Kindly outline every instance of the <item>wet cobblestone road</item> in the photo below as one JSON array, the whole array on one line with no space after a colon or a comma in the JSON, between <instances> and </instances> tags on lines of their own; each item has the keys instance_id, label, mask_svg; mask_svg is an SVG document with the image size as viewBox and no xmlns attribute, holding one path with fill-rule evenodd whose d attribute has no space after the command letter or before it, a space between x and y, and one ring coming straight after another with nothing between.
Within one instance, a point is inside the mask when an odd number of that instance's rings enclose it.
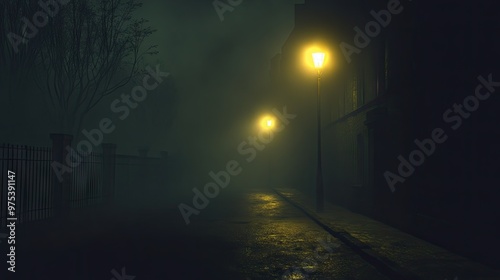
<instances>
[{"instance_id":1,"label":"wet cobblestone road","mask_svg":"<svg viewBox=\"0 0 500 280\"><path fill-rule=\"evenodd\" d=\"M53 230L40 231L35 238L32 232L24 232L29 238L21 239L18 257L16 279L119 279L136 280L185 279L371 279L387 279L347 247L310 220L301 212L270 190L240 190L235 188L227 191L215 199L198 215L191 216L191 223L187 227L177 207L168 207L160 209L128 209L112 214L83 218L69 232L59 233Z\"/></svg>"}]
</instances>

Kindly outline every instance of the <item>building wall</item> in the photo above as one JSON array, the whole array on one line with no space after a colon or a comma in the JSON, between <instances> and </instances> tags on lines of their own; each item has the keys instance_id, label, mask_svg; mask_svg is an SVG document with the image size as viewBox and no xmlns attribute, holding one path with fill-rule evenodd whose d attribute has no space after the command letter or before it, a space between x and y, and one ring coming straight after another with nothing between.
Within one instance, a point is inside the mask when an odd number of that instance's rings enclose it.
<instances>
[{"instance_id":1,"label":"building wall","mask_svg":"<svg viewBox=\"0 0 500 280\"><path fill-rule=\"evenodd\" d=\"M387 158L397 159L398 151L403 151L412 143L408 131L414 128L410 123L413 110L412 96L414 90L411 86L411 58L407 56L410 52L413 38L410 21L401 21L382 33L358 54L354 54L350 63L345 59L337 46L342 42L353 44L353 27L367 23L366 13L371 10L355 1L338 1L338 7L324 8L315 6L319 1L309 1L305 4L297 5L296 25L294 30L283 47L279 66L281 75L276 80L282 90L283 99L301 109L301 116L310 116L307 122L312 124L315 111L313 94L315 87L315 74L304 74L303 64L299 63L305 44L321 38L324 43L331 46L334 53L334 67L325 70L321 78L321 86L323 137L323 171L327 199L341 204L353 210L396 223L407 218L407 200L401 199L410 195L403 190L397 196L393 196L383 177L383 170L388 169L390 163ZM376 114L383 112L380 120L383 124L367 125L367 113L375 109ZM303 135L315 135L313 129L305 125L301 130L312 132L298 136L304 137L304 141L310 141ZM309 153L314 153L314 149L310 148Z\"/></svg>"},{"instance_id":2,"label":"building wall","mask_svg":"<svg viewBox=\"0 0 500 280\"><path fill-rule=\"evenodd\" d=\"M487 262L499 257L485 251L493 244L500 245L494 237L499 231L493 228L491 220L500 218L500 208L496 206L500 198L499 179L497 169L500 156L500 133L498 128L500 100L497 95L480 104L480 108L456 131L451 130L443 120L444 112L474 93L479 75L485 77L491 73L494 81L499 80L500 41L496 35L500 29L500 11L494 1L480 0L472 3L447 1L433 4L431 9L427 3L419 2L406 6L401 16L393 16L392 22L359 54L355 54L351 63L347 63L340 54L335 62L336 69L325 71L321 81L323 137L323 171L327 199L443 245L451 247ZM387 2L338 1L334 3L316 0L297 5L296 26L282 50L280 83L286 93L295 92L297 108L302 108L301 115L313 115L315 108L306 97L314 87L314 75L307 75L296 62L304 43L320 38L339 51L340 41L352 43L354 26L364 26L370 19L369 11L382 9ZM399 156L406 158L416 147L414 141L431 137L432 130L439 127L445 129L449 139L445 144L438 145L435 152L402 183L397 183L395 192L391 191L384 176L385 170L398 174ZM296 136L308 141L315 136L312 129L304 126Z\"/></svg>"}]
</instances>

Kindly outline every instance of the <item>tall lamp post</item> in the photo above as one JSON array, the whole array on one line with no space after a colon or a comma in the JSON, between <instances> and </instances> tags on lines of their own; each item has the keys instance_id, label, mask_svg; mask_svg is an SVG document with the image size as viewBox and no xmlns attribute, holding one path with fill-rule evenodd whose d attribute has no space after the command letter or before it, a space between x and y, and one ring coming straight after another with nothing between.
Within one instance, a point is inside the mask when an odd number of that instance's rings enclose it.
<instances>
[{"instance_id":1,"label":"tall lamp post","mask_svg":"<svg viewBox=\"0 0 500 280\"><path fill-rule=\"evenodd\" d=\"M321 154L321 113L320 90L321 70L322 70L325 58L325 53L321 52L313 52L312 55L314 66L317 71L317 162L316 185L316 209L319 213L324 210L324 198L323 179L322 175Z\"/></svg>"}]
</instances>

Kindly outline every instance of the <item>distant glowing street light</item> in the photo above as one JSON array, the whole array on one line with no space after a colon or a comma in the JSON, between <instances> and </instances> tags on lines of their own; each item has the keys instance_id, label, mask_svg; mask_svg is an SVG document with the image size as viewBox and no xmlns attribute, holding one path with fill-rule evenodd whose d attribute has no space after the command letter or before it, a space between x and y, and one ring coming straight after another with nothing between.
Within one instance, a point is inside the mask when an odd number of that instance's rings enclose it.
<instances>
[{"instance_id":1,"label":"distant glowing street light","mask_svg":"<svg viewBox=\"0 0 500 280\"><path fill-rule=\"evenodd\" d=\"M275 124L275 119L273 116L269 115L264 115L266 116L261 117L259 121L259 125L262 130L266 130L270 132L274 128Z\"/></svg>"},{"instance_id":2,"label":"distant glowing street light","mask_svg":"<svg viewBox=\"0 0 500 280\"><path fill-rule=\"evenodd\" d=\"M266 125L269 129L270 128L273 126L273 121L269 119L269 120L266 121Z\"/></svg>"},{"instance_id":3,"label":"distant glowing street light","mask_svg":"<svg viewBox=\"0 0 500 280\"><path fill-rule=\"evenodd\" d=\"M312 52L312 58L314 63L314 67L317 71L317 163L316 186L316 205L317 211L324 211L324 199L323 180L322 175L321 152L321 115L320 111L321 107L320 96L320 89L321 71L324 65L325 57L325 52Z\"/></svg>"}]
</instances>

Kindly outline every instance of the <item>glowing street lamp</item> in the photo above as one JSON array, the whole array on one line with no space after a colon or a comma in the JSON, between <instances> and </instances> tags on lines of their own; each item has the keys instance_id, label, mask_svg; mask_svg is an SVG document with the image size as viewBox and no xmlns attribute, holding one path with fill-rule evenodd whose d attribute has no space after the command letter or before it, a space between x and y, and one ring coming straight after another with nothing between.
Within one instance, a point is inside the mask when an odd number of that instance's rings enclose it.
<instances>
[{"instance_id":1,"label":"glowing street lamp","mask_svg":"<svg viewBox=\"0 0 500 280\"><path fill-rule=\"evenodd\" d=\"M266 130L270 132L274 127L275 123L275 119L273 116L269 115L264 115L266 116L261 117L259 121L259 125L262 130Z\"/></svg>"},{"instance_id":2,"label":"glowing street lamp","mask_svg":"<svg viewBox=\"0 0 500 280\"><path fill-rule=\"evenodd\" d=\"M266 122L266 126L269 128L271 128L273 125L273 121L270 119L269 118Z\"/></svg>"},{"instance_id":3,"label":"glowing street lamp","mask_svg":"<svg viewBox=\"0 0 500 280\"><path fill-rule=\"evenodd\" d=\"M314 66L317 71L317 163L316 186L316 207L318 212L324 210L324 199L323 180L322 176L321 153L321 115L320 110L321 106L320 99L320 89L321 71L324 65L325 57L325 52L313 52L312 55Z\"/></svg>"},{"instance_id":4,"label":"glowing street lamp","mask_svg":"<svg viewBox=\"0 0 500 280\"><path fill-rule=\"evenodd\" d=\"M314 52L312 54L314 65L315 68L319 70L318 71L323 68L324 61L325 57L325 53L321 52Z\"/></svg>"}]
</instances>

